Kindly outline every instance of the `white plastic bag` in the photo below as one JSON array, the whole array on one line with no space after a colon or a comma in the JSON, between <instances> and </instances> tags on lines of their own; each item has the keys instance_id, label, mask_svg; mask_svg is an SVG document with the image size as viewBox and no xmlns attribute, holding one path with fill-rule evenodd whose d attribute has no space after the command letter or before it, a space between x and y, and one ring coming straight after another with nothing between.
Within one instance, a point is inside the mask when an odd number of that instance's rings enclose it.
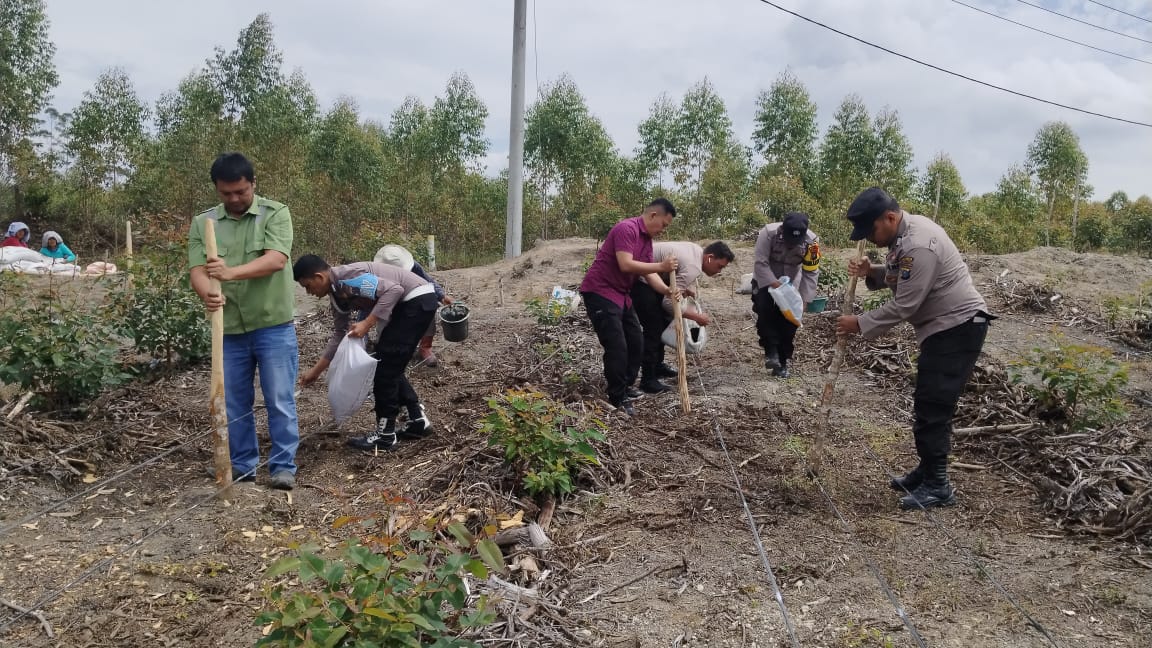
<instances>
[{"instance_id":1,"label":"white plastic bag","mask_svg":"<svg viewBox=\"0 0 1152 648\"><path fill-rule=\"evenodd\" d=\"M377 360L366 351L364 338L353 338L345 336L339 345L328 370L328 398L336 424L338 425L358 411L373 389L373 381Z\"/></svg>"},{"instance_id":2,"label":"white plastic bag","mask_svg":"<svg viewBox=\"0 0 1152 648\"><path fill-rule=\"evenodd\" d=\"M550 296L550 302L557 303L563 308L565 314L571 313L576 309L580 302L581 298L580 294L576 291L565 289L558 285L555 285Z\"/></svg>"},{"instance_id":3,"label":"white plastic bag","mask_svg":"<svg viewBox=\"0 0 1152 648\"><path fill-rule=\"evenodd\" d=\"M784 317L794 325L800 328L804 307L803 299L788 277L782 277L780 281L780 287L768 289L774 301Z\"/></svg>"},{"instance_id":4,"label":"white plastic bag","mask_svg":"<svg viewBox=\"0 0 1152 648\"><path fill-rule=\"evenodd\" d=\"M681 316L684 328L685 349L686 353L698 353L702 351L708 339L707 329L695 321ZM675 320L666 327L661 336L661 341L667 346L673 349L677 349L677 344L675 328ZM695 301L690 298L686 298L683 305L684 309L689 305L695 306Z\"/></svg>"},{"instance_id":5,"label":"white plastic bag","mask_svg":"<svg viewBox=\"0 0 1152 648\"><path fill-rule=\"evenodd\" d=\"M737 294L742 294L751 295L753 292L752 285L754 274L752 273L745 273L747 274L741 275L740 284L736 291Z\"/></svg>"}]
</instances>

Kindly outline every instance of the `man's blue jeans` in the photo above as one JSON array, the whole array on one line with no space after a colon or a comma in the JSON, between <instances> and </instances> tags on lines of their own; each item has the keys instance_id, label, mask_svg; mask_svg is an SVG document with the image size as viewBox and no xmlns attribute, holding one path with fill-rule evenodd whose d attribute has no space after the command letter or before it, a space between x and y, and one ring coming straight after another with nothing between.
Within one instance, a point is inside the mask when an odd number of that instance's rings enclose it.
<instances>
[{"instance_id":1,"label":"man's blue jeans","mask_svg":"<svg viewBox=\"0 0 1152 648\"><path fill-rule=\"evenodd\" d=\"M260 458L253 407L254 401L254 380L257 367L267 412L271 446L268 468L271 475L286 470L295 475L296 469L294 461L299 442L298 420L294 394L298 370L298 345L294 323L290 322L241 334L224 335L223 351L225 392L231 460L235 477L255 470Z\"/></svg>"}]
</instances>

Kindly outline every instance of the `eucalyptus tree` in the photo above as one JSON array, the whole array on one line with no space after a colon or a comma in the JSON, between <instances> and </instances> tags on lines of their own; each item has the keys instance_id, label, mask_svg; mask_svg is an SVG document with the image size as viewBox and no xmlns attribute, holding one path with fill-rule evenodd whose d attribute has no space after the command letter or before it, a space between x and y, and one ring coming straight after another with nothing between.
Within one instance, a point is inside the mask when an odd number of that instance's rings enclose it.
<instances>
[{"instance_id":1,"label":"eucalyptus tree","mask_svg":"<svg viewBox=\"0 0 1152 648\"><path fill-rule=\"evenodd\" d=\"M1048 213L1045 231L1045 244L1050 245L1057 200L1085 197L1088 159L1080 147L1079 138L1067 123L1055 120L1042 126L1027 149L1026 167L1036 180L1037 187L1047 204Z\"/></svg>"},{"instance_id":2,"label":"eucalyptus tree","mask_svg":"<svg viewBox=\"0 0 1152 648\"><path fill-rule=\"evenodd\" d=\"M684 191L699 192L704 174L715 152L728 150L735 140L732 129L732 123L723 100L706 77L688 90L682 99L676 117L671 141L673 145L672 166L677 183Z\"/></svg>"},{"instance_id":3,"label":"eucalyptus tree","mask_svg":"<svg viewBox=\"0 0 1152 648\"><path fill-rule=\"evenodd\" d=\"M602 122L590 112L585 99L571 78L565 75L542 89L540 98L528 109L525 120L525 162L541 199L540 237L547 238L553 234L551 230L550 204L558 207L563 221L581 212L593 196L593 189L601 179L610 174L615 157L614 146Z\"/></svg>"},{"instance_id":4,"label":"eucalyptus tree","mask_svg":"<svg viewBox=\"0 0 1152 648\"><path fill-rule=\"evenodd\" d=\"M807 177L816 161L817 117L817 108L803 83L789 70L785 70L773 83L768 91L761 91L757 98L752 139L755 150L763 157L767 175L782 175L792 178L801 179Z\"/></svg>"},{"instance_id":5,"label":"eucalyptus tree","mask_svg":"<svg viewBox=\"0 0 1152 648\"><path fill-rule=\"evenodd\" d=\"M0 185L8 184L12 191L14 213L23 212L22 183L27 181L37 163L33 136L39 124L39 115L48 105L51 91L59 82L53 59L55 48L48 35L49 23L45 14L45 2L41 0L0 0Z\"/></svg>"},{"instance_id":6,"label":"eucalyptus tree","mask_svg":"<svg viewBox=\"0 0 1152 648\"><path fill-rule=\"evenodd\" d=\"M823 203L830 207L838 207L868 185L873 176L873 169L878 143L871 119L864 103L858 96L853 94L844 99L837 110L821 144L819 153L821 182L820 193Z\"/></svg>"}]
</instances>

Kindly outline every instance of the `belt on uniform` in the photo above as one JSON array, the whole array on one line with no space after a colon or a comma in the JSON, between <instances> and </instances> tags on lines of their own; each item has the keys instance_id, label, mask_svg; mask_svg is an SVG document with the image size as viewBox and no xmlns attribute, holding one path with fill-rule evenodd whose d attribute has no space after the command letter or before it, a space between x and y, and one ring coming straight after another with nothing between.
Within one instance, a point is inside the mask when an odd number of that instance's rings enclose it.
<instances>
[{"instance_id":1,"label":"belt on uniform","mask_svg":"<svg viewBox=\"0 0 1152 648\"><path fill-rule=\"evenodd\" d=\"M983 311L978 311L973 317L970 321L976 324L982 324L989 323L998 318L995 316L987 313Z\"/></svg>"},{"instance_id":2,"label":"belt on uniform","mask_svg":"<svg viewBox=\"0 0 1152 648\"><path fill-rule=\"evenodd\" d=\"M423 295L436 293L434 285L430 283L427 283L412 289L403 296L401 300L403 302L409 301Z\"/></svg>"}]
</instances>

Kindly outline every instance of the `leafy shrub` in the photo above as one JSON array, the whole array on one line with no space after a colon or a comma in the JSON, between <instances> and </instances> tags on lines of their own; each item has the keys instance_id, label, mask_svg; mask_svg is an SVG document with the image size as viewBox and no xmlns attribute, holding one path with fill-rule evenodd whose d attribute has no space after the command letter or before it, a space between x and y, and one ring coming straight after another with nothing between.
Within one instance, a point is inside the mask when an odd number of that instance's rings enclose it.
<instances>
[{"instance_id":1,"label":"leafy shrub","mask_svg":"<svg viewBox=\"0 0 1152 648\"><path fill-rule=\"evenodd\" d=\"M830 295L844 289L849 280L847 265L838 259L826 256L820 260L820 273L818 276L818 290L825 295Z\"/></svg>"},{"instance_id":2,"label":"leafy shrub","mask_svg":"<svg viewBox=\"0 0 1152 648\"><path fill-rule=\"evenodd\" d=\"M178 358L188 361L196 361L208 356L211 351L211 333L202 301L191 288L182 249L169 245L155 254L139 259L133 269L133 283L130 290L126 285L114 294L111 313L125 336L131 338L139 351L166 362L170 367Z\"/></svg>"},{"instance_id":3,"label":"leafy shrub","mask_svg":"<svg viewBox=\"0 0 1152 648\"><path fill-rule=\"evenodd\" d=\"M490 624L495 618L483 595L470 607L467 577L487 579L489 569L502 570L504 566L501 550L489 539L477 539L460 523L451 524L439 532L433 522L401 535L388 534L388 523L396 518L387 514L376 518L338 518L335 527L358 523L366 536L345 541L336 557L323 557L315 547L300 547L295 554L272 563L265 576L270 579L293 572L299 583L278 583L266 591L267 609L255 619L257 624L268 627L256 646L283 648L418 648L425 645L440 648L479 647L476 643L459 637L465 630Z\"/></svg>"},{"instance_id":4,"label":"leafy shrub","mask_svg":"<svg viewBox=\"0 0 1152 648\"><path fill-rule=\"evenodd\" d=\"M536 319L541 326L556 326L572 311L571 304L568 299L551 299L534 298L525 302L525 310Z\"/></svg>"},{"instance_id":5,"label":"leafy shrub","mask_svg":"<svg viewBox=\"0 0 1152 648\"><path fill-rule=\"evenodd\" d=\"M1036 347L1027 356L1012 364L1012 378L1015 383L1022 384L1037 401L1044 414L1064 419L1072 428L1079 429L1101 425L1122 419L1127 412L1119 394L1127 382L1127 370L1124 364L1116 361L1110 352L1103 348L1067 343L1058 338L1049 346Z\"/></svg>"},{"instance_id":6,"label":"leafy shrub","mask_svg":"<svg viewBox=\"0 0 1152 648\"><path fill-rule=\"evenodd\" d=\"M888 287L883 289L867 292L861 297L862 310L869 311L879 308L889 301L892 297L892 291Z\"/></svg>"},{"instance_id":7,"label":"leafy shrub","mask_svg":"<svg viewBox=\"0 0 1152 648\"><path fill-rule=\"evenodd\" d=\"M6 348L0 358L0 382L16 385L36 393L38 407L65 408L77 406L93 398L103 390L121 383L131 377L121 369L118 339L114 328L89 312L85 307L70 307L59 301L57 292L50 284L47 290L36 290L31 277L9 276L5 272L2 291L6 296L21 295L16 299L8 298L0 309L0 337Z\"/></svg>"},{"instance_id":8,"label":"leafy shrub","mask_svg":"<svg viewBox=\"0 0 1152 648\"><path fill-rule=\"evenodd\" d=\"M596 452L589 441L602 441L604 425L600 421L585 422L575 413L564 408L539 392L510 390L503 395L489 399L488 404L491 411L483 421L481 430L489 435L489 445L503 448L506 461L514 466L523 476L524 490L533 495L560 495L572 492L574 488L574 478L581 465L599 465ZM585 425L591 425L586 429L580 429Z\"/></svg>"}]
</instances>

